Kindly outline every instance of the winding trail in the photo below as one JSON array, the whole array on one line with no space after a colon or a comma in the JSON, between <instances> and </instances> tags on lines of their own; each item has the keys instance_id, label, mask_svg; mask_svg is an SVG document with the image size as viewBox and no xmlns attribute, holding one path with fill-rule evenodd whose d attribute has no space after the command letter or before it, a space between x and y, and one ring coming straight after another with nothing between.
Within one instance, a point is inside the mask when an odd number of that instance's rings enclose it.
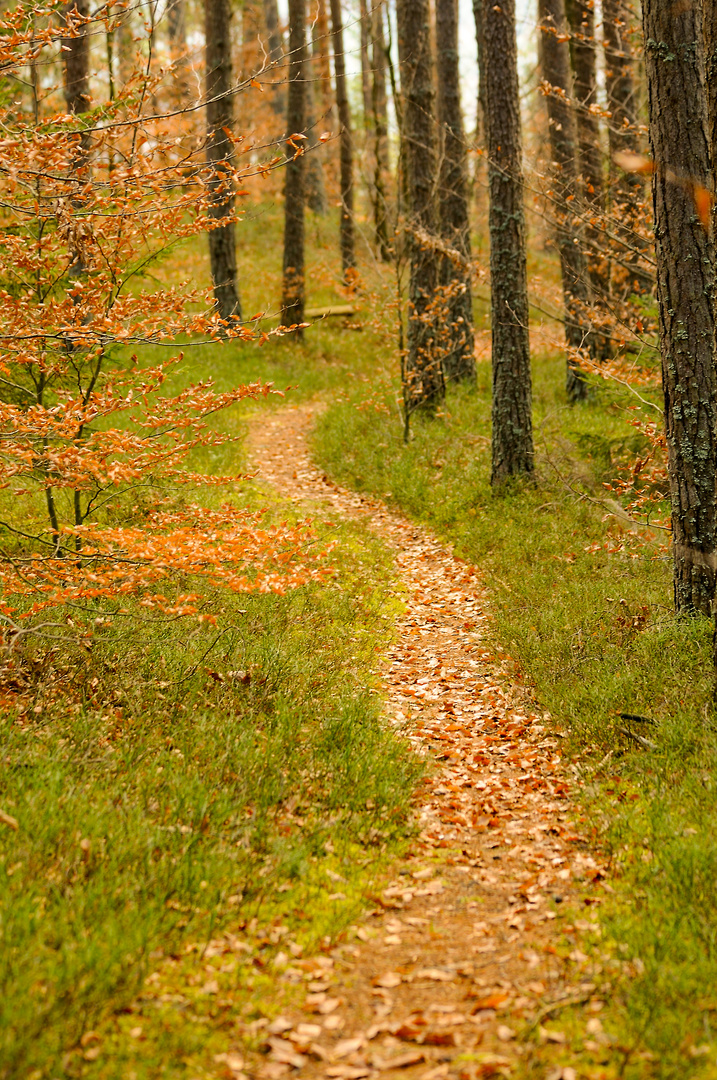
<instances>
[{"instance_id":1,"label":"winding trail","mask_svg":"<svg viewBox=\"0 0 717 1080\"><path fill-rule=\"evenodd\" d=\"M332 953L295 965L296 979L307 980L303 1006L278 1018L267 1030L269 1056L248 1072L272 1080L292 1075L353 1080L379 1075L433 1078L524 1074L532 1064L533 1075L570 1078L576 1076L562 1032L539 1025L570 1002L582 1004L589 1048L596 1052L609 1041L601 1026L598 970L579 947L581 934L591 929L603 869L574 828L575 812L570 803L571 774L555 738L523 689L516 687L483 638L488 598L478 571L454 556L424 529L385 508L383 504L339 488L319 472L311 461L307 438L318 405L261 413L251 429L250 448L259 479L314 513L361 521L394 551L397 570L407 589L407 608L384 666L389 719L423 752L434 756L437 766L417 797L421 831L413 850L367 916ZM546 1073L534 1058L539 1044L554 1044L556 1068ZM567 909L577 916L571 925L561 913Z\"/></svg>"}]
</instances>

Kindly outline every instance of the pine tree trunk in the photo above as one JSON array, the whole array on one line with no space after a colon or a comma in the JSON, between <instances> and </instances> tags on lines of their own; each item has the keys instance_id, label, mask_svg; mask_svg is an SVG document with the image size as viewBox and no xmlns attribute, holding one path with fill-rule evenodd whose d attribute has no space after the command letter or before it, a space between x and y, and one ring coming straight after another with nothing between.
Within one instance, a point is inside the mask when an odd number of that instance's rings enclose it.
<instances>
[{"instance_id":1,"label":"pine tree trunk","mask_svg":"<svg viewBox=\"0 0 717 1080\"><path fill-rule=\"evenodd\" d=\"M234 145L228 133L233 131L234 116L233 99L230 93L232 82L231 38L230 29L231 9L230 0L205 0L205 11L207 158L212 170L209 185L211 198L209 212L218 225L208 233L210 262L216 309L219 317L228 322L241 319L241 309L237 286L234 216L235 194L231 168L234 155Z\"/></svg>"},{"instance_id":2,"label":"pine tree trunk","mask_svg":"<svg viewBox=\"0 0 717 1080\"><path fill-rule=\"evenodd\" d=\"M455 381L474 380L475 368L471 279L471 256L470 227L467 198L467 158L460 95L458 44L458 0L436 0L436 42L439 132L441 140L439 186L440 225L442 238L461 258L460 264L450 257L443 257L441 264L440 283L446 290L446 322L443 364L445 379Z\"/></svg>"},{"instance_id":3,"label":"pine tree trunk","mask_svg":"<svg viewBox=\"0 0 717 1080\"><path fill-rule=\"evenodd\" d=\"M278 116L285 116L286 106L286 97L284 85L286 74L281 64L284 54L284 41L280 23L277 0L263 0L263 7L264 23L268 40L268 55L263 62L277 65L276 69L271 73L269 81L269 103L274 113Z\"/></svg>"},{"instance_id":4,"label":"pine tree trunk","mask_svg":"<svg viewBox=\"0 0 717 1080\"><path fill-rule=\"evenodd\" d=\"M672 512L675 605L677 612L711 614L717 564L717 502L714 483L717 472L717 345L715 335L715 249L709 230L704 228L696 212L694 184L710 187L711 163L700 4L671 5L659 0L643 0L646 75L648 87L650 143L654 162L653 193L662 368Z\"/></svg>"},{"instance_id":5,"label":"pine tree trunk","mask_svg":"<svg viewBox=\"0 0 717 1080\"><path fill-rule=\"evenodd\" d=\"M485 102L485 78L484 71L485 67L484 54L484 25L483 0L473 0L473 8L478 66L478 80L476 110L476 142L482 145L484 140L486 107Z\"/></svg>"},{"instance_id":6,"label":"pine tree trunk","mask_svg":"<svg viewBox=\"0 0 717 1080\"><path fill-rule=\"evenodd\" d=\"M89 73L90 62L87 26L83 21L89 14L89 0L71 0L64 12L65 25L77 32L72 35L62 39L62 49L64 73L64 93L68 112L74 115L81 114L89 110L91 103ZM71 201L73 207L78 211L84 202L81 191L89 178L90 137L86 131L81 131L79 144L73 154L70 168L77 182ZM72 253L71 276L80 276L85 268L81 251L76 246Z\"/></svg>"},{"instance_id":7,"label":"pine tree trunk","mask_svg":"<svg viewBox=\"0 0 717 1080\"><path fill-rule=\"evenodd\" d=\"M577 125L572 101L573 91L569 57L567 25L563 0L539 0L541 66L544 81L559 92L555 93L546 88L546 100L549 120L550 144L554 170L553 185L553 209L560 260L566 324L565 332L568 349L566 388L569 401L574 402L587 397L587 386L579 365L579 357L583 350L594 356L595 348L592 331L586 311L591 299L581 228L573 206L578 190L577 153Z\"/></svg>"},{"instance_id":8,"label":"pine tree trunk","mask_svg":"<svg viewBox=\"0 0 717 1080\"><path fill-rule=\"evenodd\" d=\"M610 164L610 183L609 192L614 231L622 242L613 245L616 257L612 286L615 297L625 300L632 294L651 290L650 274L640 267L640 252L644 246L638 229L644 212L644 182L640 175L615 165L616 155L637 153L640 149L638 133L639 116L636 63L633 57L628 31L633 19L629 0L603 0L603 29L605 64L605 83L608 109L611 114L608 129Z\"/></svg>"},{"instance_id":9,"label":"pine tree trunk","mask_svg":"<svg viewBox=\"0 0 717 1080\"><path fill-rule=\"evenodd\" d=\"M174 66L172 81L175 101L179 103L185 102L189 98L190 90L190 71L187 58L186 5L186 0L175 0L167 7L167 25L171 59Z\"/></svg>"},{"instance_id":10,"label":"pine tree trunk","mask_svg":"<svg viewBox=\"0 0 717 1080\"><path fill-rule=\"evenodd\" d=\"M328 213L328 200L325 186L322 162L323 148L319 140L316 125L315 91L314 74L307 62L306 66L307 76L305 80L305 94L307 150L305 182L306 188L306 204L313 213L322 216Z\"/></svg>"},{"instance_id":11,"label":"pine tree trunk","mask_svg":"<svg viewBox=\"0 0 717 1080\"><path fill-rule=\"evenodd\" d=\"M493 396L492 401L492 484L498 484L513 475L532 475L534 464L532 429L532 397L528 326L529 322L520 112L515 15L515 0L502 0L499 7L490 0L477 0L483 3L482 23L485 52L491 59L482 74L485 97L485 117L488 152L489 198Z\"/></svg>"},{"instance_id":12,"label":"pine tree trunk","mask_svg":"<svg viewBox=\"0 0 717 1080\"><path fill-rule=\"evenodd\" d=\"M382 261L387 262L392 258L389 237L389 218L386 187L389 168L388 145L388 120L386 70L387 63L384 24L384 0L380 0L373 6L371 27L372 47L372 61L371 112L373 135L373 158L374 174L371 192L374 216L376 242Z\"/></svg>"},{"instance_id":13,"label":"pine tree trunk","mask_svg":"<svg viewBox=\"0 0 717 1080\"><path fill-rule=\"evenodd\" d=\"M361 76L363 116L363 126L366 131L369 127L372 109L371 102L371 77L370 46L371 30L370 17L367 0L360 0L359 6L360 14L359 24L360 36Z\"/></svg>"},{"instance_id":14,"label":"pine tree trunk","mask_svg":"<svg viewBox=\"0 0 717 1080\"><path fill-rule=\"evenodd\" d=\"M608 264L604 252L604 236L600 229L600 220L604 211L603 153L601 144L599 119L590 109L598 103L594 0L566 0L566 13L571 34L570 55L572 63L574 98L576 113L578 141L578 169L582 182L582 195L588 211L587 218L598 221L595 226L588 225L585 230L588 270L592 287L598 299L606 299L609 293Z\"/></svg>"},{"instance_id":15,"label":"pine tree trunk","mask_svg":"<svg viewBox=\"0 0 717 1080\"><path fill-rule=\"evenodd\" d=\"M430 0L397 0L398 44L402 90L402 140L408 191L410 268L407 348L403 374L404 407L407 419L418 408L432 410L444 399L445 387L439 350L436 306L438 279L438 259L435 246L437 233L435 120L432 60L430 48Z\"/></svg>"},{"instance_id":16,"label":"pine tree trunk","mask_svg":"<svg viewBox=\"0 0 717 1080\"><path fill-rule=\"evenodd\" d=\"M285 193L285 218L281 325L292 326L303 323L305 296L305 171L306 161L303 142L299 141L294 145L289 141L287 145L288 162L286 166ZM289 140L293 134L303 134L305 127L305 83L304 79L306 55L306 0L289 0L289 76L287 118Z\"/></svg>"},{"instance_id":17,"label":"pine tree trunk","mask_svg":"<svg viewBox=\"0 0 717 1080\"><path fill-rule=\"evenodd\" d=\"M354 212L353 201L353 157L351 119L346 83L341 0L331 0L330 6L331 14L337 108L340 128L340 179L341 199L340 244L343 275L346 281L350 283L355 267Z\"/></svg>"}]
</instances>

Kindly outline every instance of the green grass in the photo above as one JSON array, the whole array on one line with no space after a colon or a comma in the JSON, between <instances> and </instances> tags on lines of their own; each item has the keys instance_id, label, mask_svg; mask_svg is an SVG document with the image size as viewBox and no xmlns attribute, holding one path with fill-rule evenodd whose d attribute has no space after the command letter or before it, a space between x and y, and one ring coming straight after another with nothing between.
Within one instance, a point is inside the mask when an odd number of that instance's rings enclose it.
<instances>
[{"instance_id":1,"label":"green grass","mask_svg":"<svg viewBox=\"0 0 717 1080\"><path fill-rule=\"evenodd\" d=\"M636 451L627 395L597 390L589 403L568 409L562 394L562 361L541 353L533 359L537 469L536 485L516 483L497 493L490 488L490 370L480 366L477 391L452 390L438 419L416 421L409 444L404 446L390 391L382 408L364 408L359 396L329 410L321 419L314 443L319 461L338 481L382 496L454 543L458 554L479 566L491 591L494 642L514 659L516 676L552 716L569 752L577 756L585 827L609 853L616 870L615 893L604 912L606 969L614 983L611 1021L626 1048L626 1075L673 1077L716 1075L717 896L717 790L714 779L717 733L712 702L711 625L706 619L676 621L671 606L671 559L655 545L607 553L601 482ZM651 717L659 726L636 724L633 729L656 745L645 750L621 733L621 711Z\"/></svg>"}]
</instances>

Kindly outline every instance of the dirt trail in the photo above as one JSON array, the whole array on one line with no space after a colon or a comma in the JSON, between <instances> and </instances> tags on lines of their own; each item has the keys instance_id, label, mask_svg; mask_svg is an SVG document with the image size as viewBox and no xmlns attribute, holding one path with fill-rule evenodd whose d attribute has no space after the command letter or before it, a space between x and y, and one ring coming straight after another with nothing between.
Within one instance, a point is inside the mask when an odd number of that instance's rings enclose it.
<instances>
[{"instance_id":1,"label":"dirt trail","mask_svg":"<svg viewBox=\"0 0 717 1080\"><path fill-rule=\"evenodd\" d=\"M579 948L580 934L593 924L595 883L604 873L572 825L569 774L558 743L510 680L483 638L488 596L476 569L459 560L421 528L377 503L335 486L312 465L306 441L316 407L307 406L262 414L253 427L250 445L259 477L289 498L335 516L359 519L395 551L397 569L407 588L408 607L385 665L388 717L439 764L419 796L420 838L395 878L345 944L297 967L308 986L304 1006L279 1018L267 1031L270 1052L255 1072L270 1080L293 1074L357 1080L367 1076L472 1077L524 1073L537 1043L554 1040L556 1055L547 1074L539 1064L537 1075L568 1080L576 1075L558 1032L543 1030L539 1023L572 999L584 1004L589 1049L607 1044L598 1016L601 1004L588 959ZM580 915L571 926L560 914L568 906ZM450 856L436 869L436 855L448 847Z\"/></svg>"}]
</instances>

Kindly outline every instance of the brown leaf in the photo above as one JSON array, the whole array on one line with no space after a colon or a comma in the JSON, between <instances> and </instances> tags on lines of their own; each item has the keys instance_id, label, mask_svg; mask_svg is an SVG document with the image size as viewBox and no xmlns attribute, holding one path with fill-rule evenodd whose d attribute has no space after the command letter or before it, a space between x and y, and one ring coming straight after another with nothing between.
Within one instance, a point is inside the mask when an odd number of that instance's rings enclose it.
<instances>
[{"instance_id":1,"label":"brown leaf","mask_svg":"<svg viewBox=\"0 0 717 1080\"><path fill-rule=\"evenodd\" d=\"M4 824L13 830L17 830L19 826L17 820L13 817L0 809L0 823Z\"/></svg>"},{"instance_id":2,"label":"brown leaf","mask_svg":"<svg viewBox=\"0 0 717 1080\"><path fill-rule=\"evenodd\" d=\"M375 977L372 981L372 986L380 987L388 989L393 988L401 984L402 980L402 976L396 972L387 972L382 975Z\"/></svg>"},{"instance_id":3,"label":"brown leaf","mask_svg":"<svg viewBox=\"0 0 717 1080\"><path fill-rule=\"evenodd\" d=\"M418 970L414 973L413 978L417 980L420 979L427 979L432 981L445 982L453 981L456 975L438 968L427 968Z\"/></svg>"},{"instance_id":4,"label":"brown leaf","mask_svg":"<svg viewBox=\"0 0 717 1080\"><path fill-rule=\"evenodd\" d=\"M298 1053L290 1042L276 1037L271 1037L268 1041L271 1051L271 1055L274 1061L290 1065L298 1069L302 1068L306 1064L308 1060L306 1056Z\"/></svg>"},{"instance_id":5,"label":"brown leaf","mask_svg":"<svg viewBox=\"0 0 717 1080\"><path fill-rule=\"evenodd\" d=\"M421 1041L426 1045L439 1046L456 1046L457 1042L456 1037L454 1032L449 1030L438 1031L437 1029L432 1031L426 1031Z\"/></svg>"},{"instance_id":6,"label":"brown leaf","mask_svg":"<svg viewBox=\"0 0 717 1080\"><path fill-rule=\"evenodd\" d=\"M473 1013L486 1009L492 1009L496 1010L509 1000L509 995L505 993L494 993L477 1001L472 1010Z\"/></svg>"},{"instance_id":7,"label":"brown leaf","mask_svg":"<svg viewBox=\"0 0 717 1080\"><path fill-rule=\"evenodd\" d=\"M325 1076L332 1078L339 1078L339 1080L360 1080L370 1075L371 1070L366 1067L355 1067L343 1064L339 1064L328 1066L325 1070Z\"/></svg>"},{"instance_id":8,"label":"brown leaf","mask_svg":"<svg viewBox=\"0 0 717 1080\"><path fill-rule=\"evenodd\" d=\"M419 1064L425 1060L425 1055L420 1051L410 1051L401 1055L387 1059L382 1058L375 1055L372 1058L372 1063L375 1068L381 1071L404 1068Z\"/></svg>"},{"instance_id":9,"label":"brown leaf","mask_svg":"<svg viewBox=\"0 0 717 1080\"><path fill-rule=\"evenodd\" d=\"M335 1045L332 1052L334 1057L347 1057L356 1052L364 1046L366 1039L362 1036L345 1039Z\"/></svg>"}]
</instances>

